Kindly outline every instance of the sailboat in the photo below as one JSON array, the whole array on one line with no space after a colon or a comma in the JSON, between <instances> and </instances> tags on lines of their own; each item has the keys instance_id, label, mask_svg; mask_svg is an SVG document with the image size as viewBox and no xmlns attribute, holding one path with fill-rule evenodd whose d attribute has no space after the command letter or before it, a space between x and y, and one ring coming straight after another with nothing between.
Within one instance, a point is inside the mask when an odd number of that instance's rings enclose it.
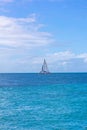
<instances>
[{"instance_id":1,"label":"sailboat","mask_svg":"<svg viewBox=\"0 0 87 130\"><path fill-rule=\"evenodd\" d=\"M41 71L40 72L40 73L45 74L46 74L50 73L47 66L46 60L44 58L44 60Z\"/></svg>"}]
</instances>

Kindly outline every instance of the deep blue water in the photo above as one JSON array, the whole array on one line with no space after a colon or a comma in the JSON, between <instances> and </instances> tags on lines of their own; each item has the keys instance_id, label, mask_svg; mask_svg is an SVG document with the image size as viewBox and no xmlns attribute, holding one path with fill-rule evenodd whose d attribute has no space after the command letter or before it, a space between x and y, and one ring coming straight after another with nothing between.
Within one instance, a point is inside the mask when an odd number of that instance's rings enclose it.
<instances>
[{"instance_id":1,"label":"deep blue water","mask_svg":"<svg viewBox=\"0 0 87 130\"><path fill-rule=\"evenodd\" d=\"M20 73L22 74L0 74L0 130L87 130L87 73L66 73L44 74L24 74Z\"/></svg>"}]
</instances>

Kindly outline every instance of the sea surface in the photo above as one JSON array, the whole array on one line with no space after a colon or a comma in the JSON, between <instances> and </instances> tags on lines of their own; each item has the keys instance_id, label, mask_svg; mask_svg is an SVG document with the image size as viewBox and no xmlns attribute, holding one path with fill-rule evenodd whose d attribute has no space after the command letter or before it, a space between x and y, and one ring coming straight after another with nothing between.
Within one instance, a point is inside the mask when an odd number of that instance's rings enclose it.
<instances>
[{"instance_id":1,"label":"sea surface","mask_svg":"<svg viewBox=\"0 0 87 130\"><path fill-rule=\"evenodd\" d=\"M0 130L87 130L87 73L56 73L48 74L22 73L18 74L18 73L7 74L3 73L5 74L0 74Z\"/></svg>"}]
</instances>

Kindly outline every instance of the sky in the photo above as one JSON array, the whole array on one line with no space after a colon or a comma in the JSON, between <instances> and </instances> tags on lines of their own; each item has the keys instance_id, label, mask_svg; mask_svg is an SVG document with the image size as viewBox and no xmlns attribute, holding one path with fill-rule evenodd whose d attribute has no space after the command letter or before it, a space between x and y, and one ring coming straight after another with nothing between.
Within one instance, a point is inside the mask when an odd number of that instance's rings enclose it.
<instances>
[{"instance_id":1,"label":"sky","mask_svg":"<svg viewBox=\"0 0 87 130\"><path fill-rule=\"evenodd\" d=\"M48 66L50 72L87 72L87 0L0 0L0 72L22 72L26 73L31 72L40 72L41 68L44 58L46 59Z\"/></svg>"}]
</instances>

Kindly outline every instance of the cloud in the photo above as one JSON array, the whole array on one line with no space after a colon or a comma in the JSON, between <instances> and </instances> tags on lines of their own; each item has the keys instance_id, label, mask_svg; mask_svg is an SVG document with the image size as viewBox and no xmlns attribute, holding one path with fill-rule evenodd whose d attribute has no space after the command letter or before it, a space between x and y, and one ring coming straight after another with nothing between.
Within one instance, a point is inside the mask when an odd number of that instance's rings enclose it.
<instances>
[{"instance_id":1,"label":"cloud","mask_svg":"<svg viewBox=\"0 0 87 130\"><path fill-rule=\"evenodd\" d=\"M43 24L37 24L36 14L32 14L28 17L24 18L17 18L2 16L0 16L0 71L3 72L39 72L41 68L42 62L43 64L43 59L46 58L50 71L56 72L60 71L63 72L68 71L66 72L73 71L87 71L87 53L75 54L74 52L68 51L60 51L62 52L54 51L53 54L50 50L50 47L54 46L54 44L55 40L53 38L51 33L45 31L41 31L43 26ZM48 49L49 51L47 52L44 50Z\"/></svg>"},{"instance_id":2,"label":"cloud","mask_svg":"<svg viewBox=\"0 0 87 130\"><path fill-rule=\"evenodd\" d=\"M83 59L86 64L87 62L87 53L82 53L84 54L79 54L77 57L77 58L82 59Z\"/></svg>"},{"instance_id":3,"label":"cloud","mask_svg":"<svg viewBox=\"0 0 87 130\"><path fill-rule=\"evenodd\" d=\"M39 66L40 69L41 64L42 66L43 60L45 58L48 64L50 72L51 71L56 72L60 71L58 72L78 72L87 71L87 53L76 54L70 51L60 51L62 52L58 52L46 54L43 56L38 57L34 57L31 62L33 65L34 66ZM37 70L39 71L39 69Z\"/></svg>"},{"instance_id":4,"label":"cloud","mask_svg":"<svg viewBox=\"0 0 87 130\"><path fill-rule=\"evenodd\" d=\"M53 43L54 39L53 39L51 34L49 32L41 31L41 27L44 25L38 23L37 25L37 22L35 14L31 14L29 17L23 18L17 18L2 16L0 16L0 61L1 71L11 71L15 70L15 71L19 68L19 72L21 67L18 66L20 66L25 65L23 64L29 65L26 60L27 58L25 57L28 57L28 62L31 57L32 60L33 55L37 55L35 54L40 52L38 51L42 49L42 53L44 48ZM17 66L17 68L15 67Z\"/></svg>"},{"instance_id":5,"label":"cloud","mask_svg":"<svg viewBox=\"0 0 87 130\"><path fill-rule=\"evenodd\" d=\"M37 24L36 26L36 20L33 14L32 16L31 16L27 18L15 18L3 16L0 16L0 46L4 46L3 45L7 47L7 46L10 47L18 47L23 46L21 47L25 46L30 48L31 47L43 46L47 44L51 43L52 39L51 41L50 35L51 37L50 33L46 32L43 32L39 31L40 25L41 24Z\"/></svg>"}]
</instances>

